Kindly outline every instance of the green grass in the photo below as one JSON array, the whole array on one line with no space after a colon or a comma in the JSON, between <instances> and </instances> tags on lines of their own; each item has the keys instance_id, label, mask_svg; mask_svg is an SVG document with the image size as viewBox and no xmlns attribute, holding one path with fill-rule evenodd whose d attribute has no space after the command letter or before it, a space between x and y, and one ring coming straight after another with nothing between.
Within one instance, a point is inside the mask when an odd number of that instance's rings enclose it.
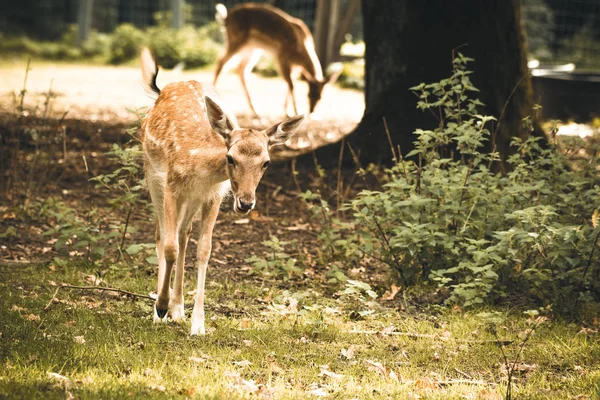
<instances>
[{"instance_id":1,"label":"green grass","mask_svg":"<svg viewBox=\"0 0 600 400\"><path fill-rule=\"evenodd\" d=\"M501 354L484 322L475 313L429 310L427 314L402 312L376 304L358 302L346 304L303 285L279 291L266 282L262 288L251 276L241 276L235 281L216 277L216 268L209 272L207 291L207 336L189 337L189 324L153 324L151 319L152 303L145 299L132 299L112 293L61 288L56 292L55 282L87 286L86 275L94 274L95 268L79 264L64 265L0 266L0 398L130 398L196 398L225 399L253 396L282 399L328 394L330 398L425 398L430 399L501 398L506 389ZM540 325L525 346L521 358L523 363L537 366L530 372L517 373L513 393L516 399L566 399L581 395L598 398L600 379L600 345L597 334L581 334L579 326L548 320ZM107 285L146 294L154 288L155 278L153 268L112 269L102 277ZM530 323L529 316L510 315L498 327L500 338L515 341L505 349L511 355L515 354ZM364 331L382 331L392 325L398 331L432 336L381 335ZM374 310L373 314L358 320L353 318L356 308ZM285 297L299 298L299 311L286 306ZM193 273L189 272L185 290L194 288ZM482 381L476 385L465 381Z\"/></svg>"}]
</instances>

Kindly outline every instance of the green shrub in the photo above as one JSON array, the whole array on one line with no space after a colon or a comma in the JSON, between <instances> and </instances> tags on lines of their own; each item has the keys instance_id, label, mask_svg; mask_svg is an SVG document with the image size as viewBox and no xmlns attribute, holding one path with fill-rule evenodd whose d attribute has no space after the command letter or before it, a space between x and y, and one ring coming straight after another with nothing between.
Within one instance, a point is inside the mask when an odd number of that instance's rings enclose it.
<instances>
[{"instance_id":1,"label":"green shrub","mask_svg":"<svg viewBox=\"0 0 600 400\"><path fill-rule=\"evenodd\" d=\"M268 56L266 57L261 57L256 65L253 69L253 73L254 72L261 76L266 77L275 77L279 75L278 69L273 61L272 57Z\"/></svg>"},{"instance_id":2,"label":"green shrub","mask_svg":"<svg viewBox=\"0 0 600 400\"><path fill-rule=\"evenodd\" d=\"M343 65L343 69L337 81L337 82L341 87L362 90L364 90L365 86L364 81L364 60L360 59L352 62L345 62Z\"/></svg>"},{"instance_id":3,"label":"green shrub","mask_svg":"<svg viewBox=\"0 0 600 400\"><path fill-rule=\"evenodd\" d=\"M83 57L90 57L103 56L108 55L111 44L111 36L107 34L94 31L92 31L89 36L87 40L82 44L81 49L81 53Z\"/></svg>"},{"instance_id":4,"label":"green shrub","mask_svg":"<svg viewBox=\"0 0 600 400\"><path fill-rule=\"evenodd\" d=\"M148 29L148 42L149 48L159 64L163 67L168 69L173 67L183 61L182 48L183 47L177 30L170 28L161 26Z\"/></svg>"},{"instance_id":5,"label":"green shrub","mask_svg":"<svg viewBox=\"0 0 600 400\"><path fill-rule=\"evenodd\" d=\"M202 34L203 30L198 30L191 26L187 26L180 30L161 26L149 29L148 33L149 41L149 48L155 56L159 64L165 68L172 68L182 62L189 68L201 67L215 62L219 53L220 46Z\"/></svg>"},{"instance_id":6,"label":"green shrub","mask_svg":"<svg viewBox=\"0 0 600 400\"><path fill-rule=\"evenodd\" d=\"M396 271L404 286L423 281L446 289L448 302L470 306L514 295L525 295L534 303L553 306L556 311L577 315L582 303L599 299L600 250L596 249L600 230L596 222L600 193L597 158L568 161L565 154L580 154L582 143L572 139L542 147L539 138L514 139L515 154L507 160L512 169L505 175L494 171L499 155L480 152L484 143L490 139L489 122L494 118L478 114L479 101L470 97L477 89L472 86L466 66L470 60L460 54L453 62L454 69L452 77L433 84L422 84L411 89L419 96L418 108L441 116L440 125L434 130L417 130L414 150L387 171L387 181L381 191L364 191L343 208L354 215L348 226L337 224L330 237L342 239L334 240L335 252L342 259L351 251L362 256L363 262L387 264Z\"/></svg>"},{"instance_id":7,"label":"green shrub","mask_svg":"<svg viewBox=\"0 0 600 400\"><path fill-rule=\"evenodd\" d=\"M137 28L133 25L127 23L119 25L111 36L109 51L109 62L113 64L117 64L125 62L139 56L140 48L143 42L144 34Z\"/></svg>"},{"instance_id":8,"label":"green shrub","mask_svg":"<svg viewBox=\"0 0 600 400\"><path fill-rule=\"evenodd\" d=\"M182 53L185 64L188 68L202 67L216 62L218 56L221 48L217 43L210 39L204 30L198 30L190 26L187 26L179 32L179 36L182 42Z\"/></svg>"}]
</instances>

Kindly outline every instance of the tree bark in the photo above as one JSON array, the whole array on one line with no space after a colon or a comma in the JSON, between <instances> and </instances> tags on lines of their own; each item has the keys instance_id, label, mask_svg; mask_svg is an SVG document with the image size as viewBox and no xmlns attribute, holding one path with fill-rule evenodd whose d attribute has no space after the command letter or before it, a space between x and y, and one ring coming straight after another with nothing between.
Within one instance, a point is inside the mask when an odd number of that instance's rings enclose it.
<instances>
[{"instance_id":1,"label":"tree bark","mask_svg":"<svg viewBox=\"0 0 600 400\"><path fill-rule=\"evenodd\" d=\"M436 126L437 120L428 113L416 110L417 97L408 89L422 82L431 83L450 76L452 55L457 51L476 60L468 68L473 70L472 83L482 91L476 94L486 106L482 113L495 116L500 122L494 145L504 159L510 152L510 142L513 137L527 134L521 126L522 118L531 114L532 98L531 82L528 74L525 36L521 27L520 0L465 0L458 2L443 0L398 0L382 1L362 0L364 35L366 45L365 64L365 111L361 122L346 140L353 147L360 152L361 162L390 163L392 154L382 121L385 116L394 146L400 145L403 154L407 154L413 147L415 128L429 129ZM319 160L325 163L327 159L337 159L339 144L324 146L316 152Z\"/></svg>"}]
</instances>

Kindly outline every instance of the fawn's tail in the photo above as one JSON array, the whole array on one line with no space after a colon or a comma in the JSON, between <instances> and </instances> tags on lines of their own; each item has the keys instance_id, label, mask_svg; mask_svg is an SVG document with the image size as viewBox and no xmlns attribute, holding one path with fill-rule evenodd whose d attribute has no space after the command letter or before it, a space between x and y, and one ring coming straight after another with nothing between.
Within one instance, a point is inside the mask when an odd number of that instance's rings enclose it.
<instances>
[{"instance_id":1,"label":"fawn's tail","mask_svg":"<svg viewBox=\"0 0 600 400\"><path fill-rule=\"evenodd\" d=\"M141 61L142 75L144 87L147 91L160 95L161 91L157 85L156 80L158 73L158 65L155 60L150 51L147 47L143 47L141 54Z\"/></svg>"}]
</instances>

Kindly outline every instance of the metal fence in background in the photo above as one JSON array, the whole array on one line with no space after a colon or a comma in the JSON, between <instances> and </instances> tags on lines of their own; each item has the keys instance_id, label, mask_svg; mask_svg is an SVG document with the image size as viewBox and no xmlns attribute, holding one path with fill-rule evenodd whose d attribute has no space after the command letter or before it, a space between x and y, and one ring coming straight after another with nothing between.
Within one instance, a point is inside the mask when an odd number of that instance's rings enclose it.
<instances>
[{"instance_id":1,"label":"metal fence in background","mask_svg":"<svg viewBox=\"0 0 600 400\"><path fill-rule=\"evenodd\" d=\"M528 47L531 57L537 59L542 63L557 64L574 63L578 69L600 70L600 0L522 0L523 8L524 24L528 38Z\"/></svg>"},{"instance_id":2,"label":"metal fence in background","mask_svg":"<svg viewBox=\"0 0 600 400\"><path fill-rule=\"evenodd\" d=\"M23 34L42 40L59 40L72 24L78 24L80 34L85 35L86 30L92 29L102 32L111 32L121 23L132 23L141 28L156 24L157 13L168 15L173 12L173 4L180 3L182 17L195 26L202 26L214 20L216 2L222 2L229 8L245 0L21 0L17 2L6 2L0 12L0 32L5 36ZM528 47L531 57L550 64L575 63L578 69L591 69L600 70L600 0L521 0L523 12L523 22L528 35ZM360 0L253 0L259 2L268 2L303 20L312 31L320 54L324 54L323 42L339 43L345 32L336 25L346 26L355 38L361 39ZM353 14L348 16L345 11L355 6Z\"/></svg>"}]
</instances>

